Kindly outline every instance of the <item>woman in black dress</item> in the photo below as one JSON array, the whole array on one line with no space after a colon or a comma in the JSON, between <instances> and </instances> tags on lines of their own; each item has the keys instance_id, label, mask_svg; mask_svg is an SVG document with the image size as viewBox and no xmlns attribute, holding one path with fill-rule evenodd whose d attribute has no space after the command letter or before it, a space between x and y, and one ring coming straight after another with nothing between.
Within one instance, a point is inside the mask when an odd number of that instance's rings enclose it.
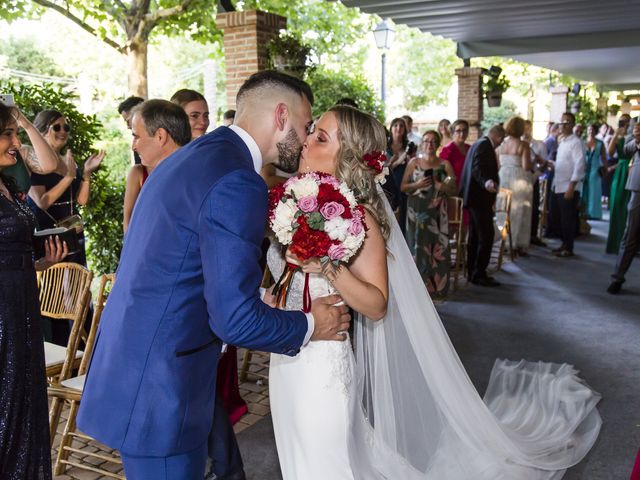
<instances>
[{"instance_id":1,"label":"woman in black dress","mask_svg":"<svg viewBox=\"0 0 640 480\"><path fill-rule=\"evenodd\" d=\"M0 480L47 480L51 478L48 414L43 340L41 330L35 269L43 269L66 257L67 249L59 240L46 243L46 256L35 263L33 257L33 235L35 220L28 206L18 198L15 184L2 174L2 169L16 163L16 155L20 145L17 135L16 111L0 103Z\"/></svg>"}]
</instances>

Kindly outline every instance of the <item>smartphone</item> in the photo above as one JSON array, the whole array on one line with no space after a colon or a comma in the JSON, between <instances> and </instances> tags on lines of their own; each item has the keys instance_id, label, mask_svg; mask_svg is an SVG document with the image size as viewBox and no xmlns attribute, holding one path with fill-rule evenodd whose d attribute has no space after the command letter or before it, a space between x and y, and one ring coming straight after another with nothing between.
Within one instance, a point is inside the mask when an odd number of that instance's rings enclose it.
<instances>
[{"instance_id":1,"label":"smartphone","mask_svg":"<svg viewBox=\"0 0 640 480\"><path fill-rule=\"evenodd\" d=\"M11 94L0 94L0 103L2 103L6 106L13 106L15 105L14 96Z\"/></svg>"},{"instance_id":2,"label":"smartphone","mask_svg":"<svg viewBox=\"0 0 640 480\"><path fill-rule=\"evenodd\" d=\"M627 122L624 120L619 120L618 123L618 128L622 128L627 126Z\"/></svg>"},{"instance_id":3,"label":"smartphone","mask_svg":"<svg viewBox=\"0 0 640 480\"><path fill-rule=\"evenodd\" d=\"M424 171L424 177L427 178L431 178L433 181L433 169L428 169Z\"/></svg>"}]
</instances>

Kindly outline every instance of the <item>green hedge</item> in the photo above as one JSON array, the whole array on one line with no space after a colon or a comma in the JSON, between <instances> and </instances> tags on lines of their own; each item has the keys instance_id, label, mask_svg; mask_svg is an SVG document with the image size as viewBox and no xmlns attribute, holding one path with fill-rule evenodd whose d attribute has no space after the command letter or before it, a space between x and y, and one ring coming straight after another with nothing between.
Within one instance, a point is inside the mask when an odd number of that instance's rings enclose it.
<instances>
[{"instance_id":1,"label":"green hedge","mask_svg":"<svg viewBox=\"0 0 640 480\"><path fill-rule=\"evenodd\" d=\"M122 227L124 191L125 186L124 181L112 181L104 164L92 177L90 202L80 210L85 223L85 232L87 239L87 253L89 268L96 274L114 272L117 266L122 245ZM103 127L94 115L86 115L79 112L74 103L75 97L61 88L50 84L30 84L16 85L12 83L0 81L0 91L14 94L16 103L27 117L33 120L38 112L52 108L60 111L72 127L72 132L67 146L74 152L76 160L81 164L95 151L93 146L104 134Z\"/></svg>"}]
</instances>

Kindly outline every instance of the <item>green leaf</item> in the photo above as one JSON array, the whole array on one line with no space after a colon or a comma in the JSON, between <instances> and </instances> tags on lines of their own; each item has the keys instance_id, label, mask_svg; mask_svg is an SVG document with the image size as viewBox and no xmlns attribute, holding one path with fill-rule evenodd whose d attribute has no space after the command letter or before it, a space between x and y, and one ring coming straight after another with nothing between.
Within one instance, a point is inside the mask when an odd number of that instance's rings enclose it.
<instances>
[{"instance_id":1,"label":"green leaf","mask_svg":"<svg viewBox=\"0 0 640 480\"><path fill-rule=\"evenodd\" d=\"M307 223L312 230L322 231L324 228L324 222L325 224L324 217L318 212L312 212L307 219Z\"/></svg>"}]
</instances>

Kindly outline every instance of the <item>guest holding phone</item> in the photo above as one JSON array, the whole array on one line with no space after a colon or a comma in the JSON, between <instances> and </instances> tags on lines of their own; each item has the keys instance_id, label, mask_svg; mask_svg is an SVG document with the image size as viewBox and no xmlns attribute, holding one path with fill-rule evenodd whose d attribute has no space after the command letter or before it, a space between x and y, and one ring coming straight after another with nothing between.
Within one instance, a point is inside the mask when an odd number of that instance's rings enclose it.
<instances>
[{"instance_id":1,"label":"guest holding phone","mask_svg":"<svg viewBox=\"0 0 640 480\"><path fill-rule=\"evenodd\" d=\"M401 185L401 191L408 195L406 238L419 271L432 298L441 298L447 295L449 286L450 258L448 230L447 197L454 194L456 190L455 170L447 160L443 160L436 155L441 139L437 131L431 130L423 134L418 156L411 159L406 169Z\"/></svg>"}]
</instances>

